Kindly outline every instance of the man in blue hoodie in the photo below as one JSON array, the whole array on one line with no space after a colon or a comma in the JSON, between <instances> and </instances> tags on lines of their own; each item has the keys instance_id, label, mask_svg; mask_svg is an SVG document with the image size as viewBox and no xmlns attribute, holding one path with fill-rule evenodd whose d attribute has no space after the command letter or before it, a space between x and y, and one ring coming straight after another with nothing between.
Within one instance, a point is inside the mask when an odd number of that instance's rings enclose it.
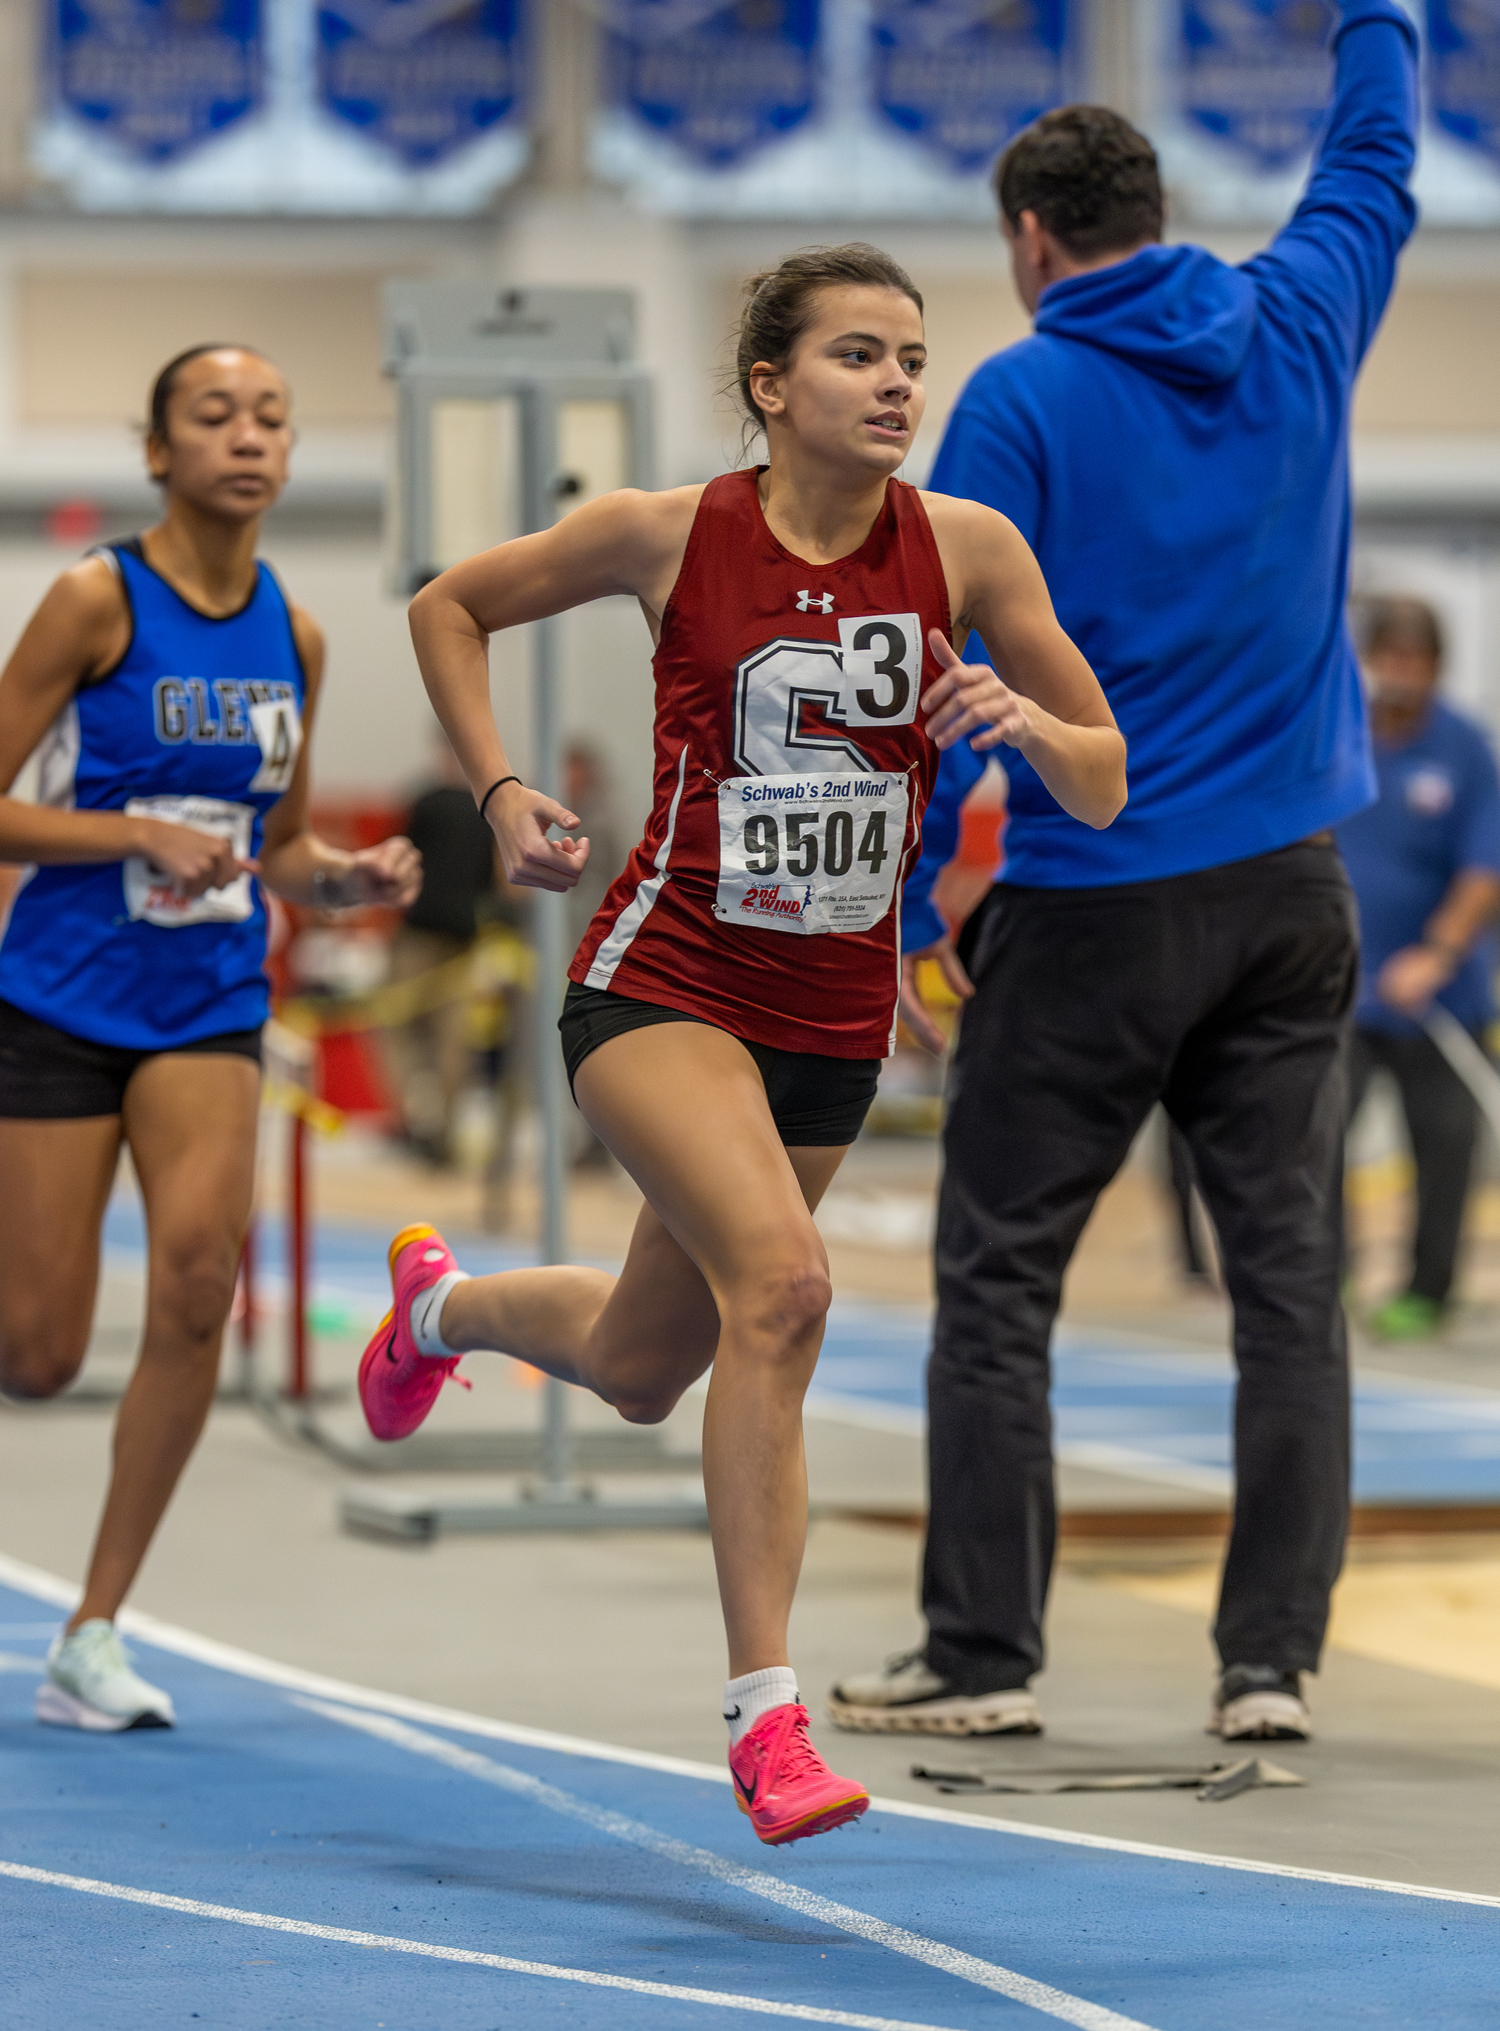
<instances>
[{"instance_id":1,"label":"man in blue hoodie","mask_svg":"<svg viewBox=\"0 0 1500 2031\"><path fill-rule=\"evenodd\" d=\"M1211 1725L1226 1738L1309 1733L1299 1674L1316 1669L1346 1533L1349 1472L1348 1365L1339 1290L1343 1035L1357 971L1351 900L1330 829L1372 800L1374 784L1361 690L1343 619L1350 517L1346 454L1351 393L1416 215L1407 187L1416 138L1416 33L1397 0L1342 0L1333 105L1303 202L1267 250L1236 268L1193 246L1161 246L1162 196L1151 145L1113 112L1077 106L1044 117L1002 157L995 180L1018 293L1035 315L1034 335L982 364L955 408L929 484L1002 510L1034 546L1063 625L1097 671L1130 750L1130 804L1109 829L1096 833L1063 814L1018 752L1004 749L1010 808L1005 872L951 951L928 896L983 758L949 749L903 912L907 964L933 954L971 995L951 1071L937 1247L938 1314L929 1374L931 1512L924 1574L925 1646L833 1689L831 1717L868 1730L984 1734L1040 1727L1030 1680L1043 1661L1042 1620L1055 1540L1047 1352L1064 1272L1085 1220L1158 1099L1187 1137L1220 1240L1235 1315L1237 1496L1215 1632L1221 1665ZM932 1028L909 991L909 1020Z\"/></svg>"}]
</instances>

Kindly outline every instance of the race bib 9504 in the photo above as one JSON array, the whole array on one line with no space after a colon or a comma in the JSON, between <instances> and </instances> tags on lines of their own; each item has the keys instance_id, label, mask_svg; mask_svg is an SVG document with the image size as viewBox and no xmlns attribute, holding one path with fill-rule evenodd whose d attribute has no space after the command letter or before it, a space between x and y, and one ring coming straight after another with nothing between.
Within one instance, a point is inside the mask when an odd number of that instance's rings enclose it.
<instances>
[{"instance_id":1,"label":"race bib 9504","mask_svg":"<svg viewBox=\"0 0 1500 2031\"><path fill-rule=\"evenodd\" d=\"M718 786L720 861L715 913L723 923L808 935L859 932L874 928L890 909L905 843L909 795L904 773L818 775L754 775L731 778Z\"/></svg>"}]
</instances>

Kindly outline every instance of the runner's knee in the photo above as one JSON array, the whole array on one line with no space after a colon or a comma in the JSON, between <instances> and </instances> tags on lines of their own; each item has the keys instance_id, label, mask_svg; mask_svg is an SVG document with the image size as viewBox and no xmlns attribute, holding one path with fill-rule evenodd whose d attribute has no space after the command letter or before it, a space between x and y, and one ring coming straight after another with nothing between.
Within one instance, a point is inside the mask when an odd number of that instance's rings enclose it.
<instances>
[{"instance_id":1,"label":"runner's knee","mask_svg":"<svg viewBox=\"0 0 1500 2031\"><path fill-rule=\"evenodd\" d=\"M772 1358L803 1355L807 1336L822 1327L833 1295L827 1264L809 1252L781 1259L748 1278L733 1307L750 1330L754 1340Z\"/></svg>"},{"instance_id":2,"label":"runner's knee","mask_svg":"<svg viewBox=\"0 0 1500 2031\"><path fill-rule=\"evenodd\" d=\"M612 1406L624 1421L637 1425L658 1425L665 1421L680 1399L680 1391L667 1394L660 1391L643 1390L637 1393L622 1391L612 1394L610 1399Z\"/></svg>"},{"instance_id":3,"label":"runner's knee","mask_svg":"<svg viewBox=\"0 0 1500 2031\"><path fill-rule=\"evenodd\" d=\"M15 1400L44 1400L58 1394L74 1379L82 1364L89 1338L89 1320L76 1322L48 1317L39 1309L24 1314L9 1306L0 1318L0 1393Z\"/></svg>"},{"instance_id":4,"label":"runner's knee","mask_svg":"<svg viewBox=\"0 0 1500 2031\"><path fill-rule=\"evenodd\" d=\"M216 1344L233 1299L236 1260L218 1235L186 1235L167 1243L152 1266L152 1310L169 1320L177 1335L194 1344Z\"/></svg>"}]
</instances>

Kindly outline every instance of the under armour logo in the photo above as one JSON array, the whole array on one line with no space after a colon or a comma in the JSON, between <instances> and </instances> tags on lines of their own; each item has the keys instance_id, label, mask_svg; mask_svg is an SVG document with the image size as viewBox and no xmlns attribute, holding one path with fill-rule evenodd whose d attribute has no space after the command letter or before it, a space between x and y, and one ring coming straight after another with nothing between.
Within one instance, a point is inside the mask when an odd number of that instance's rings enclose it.
<instances>
[{"instance_id":1,"label":"under armour logo","mask_svg":"<svg viewBox=\"0 0 1500 2031\"><path fill-rule=\"evenodd\" d=\"M818 594L803 589L797 595L797 611L804 613L815 611L825 615L832 612L835 602L832 593Z\"/></svg>"}]
</instances>

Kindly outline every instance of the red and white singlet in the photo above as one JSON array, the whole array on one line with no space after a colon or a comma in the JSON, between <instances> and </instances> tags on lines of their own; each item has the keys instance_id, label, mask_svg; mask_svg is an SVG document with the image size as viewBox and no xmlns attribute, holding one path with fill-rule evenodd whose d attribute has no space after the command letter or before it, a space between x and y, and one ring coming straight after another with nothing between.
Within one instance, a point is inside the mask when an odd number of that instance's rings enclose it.
<instances>
[{"instance_id":1,"label":"red and white singlet","mask_svg":"<svg viewBox=\"0 0 1500 2031\"><path fill-rule=\"evenodd\" d=\"M645 836L600 906L569 970L572 981L702 1018L746 1041L794 1052L858 1059L882 1058L892 1049L899 976L899 898L939 759L918 708L920 691L940 674L925 640L930 627L951 635L946 585L934 537L916 489L893 479L872 531L856 553L824 566L800 561L773 537L760 507L757 470L720 476L704 488L656 650L655 801Z\"/></svg>"}]
</instances>

